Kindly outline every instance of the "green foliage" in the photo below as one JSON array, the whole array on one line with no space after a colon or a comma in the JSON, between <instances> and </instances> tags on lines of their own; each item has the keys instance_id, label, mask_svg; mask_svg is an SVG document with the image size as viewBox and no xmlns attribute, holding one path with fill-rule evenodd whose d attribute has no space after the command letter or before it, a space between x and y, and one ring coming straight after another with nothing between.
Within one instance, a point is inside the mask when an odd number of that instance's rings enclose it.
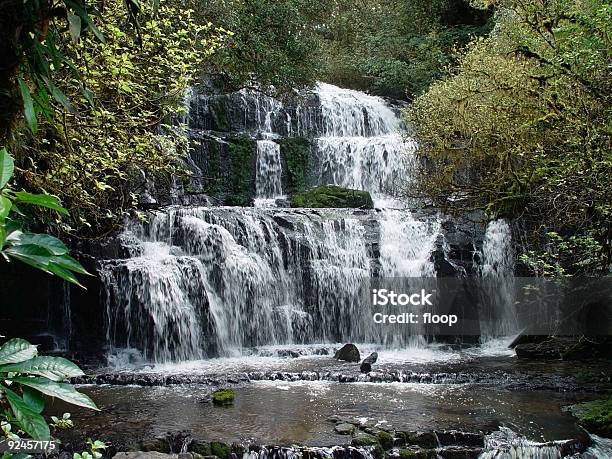
<instances>
[{"instance_id":1,"label":"green foliage","mask_svg":"<svg viewBox=\"0 0 612 459\"><path fill-rule=\"evenodd\" d=\"M588 274L607 273L610 265L610 233L612 157L610 122L610 77L612 6L601 0L575 1L556 0L551 2L502 0L497 2L496 28L489 38L474 40L461 58L457 73L436 83L408 111L406 119L416 127L426 160L419 191L451 210L482 208L496 216L519 216L532 225L529 243L533 250L523 258L527 266L540 273Z\"/></svg>"},{"instance_id":2,"label":"green foliage","mask_svg":"<svg viewBox=\"0 0 612 459\"><path fill-rule=\"evenodd\" d=\"M193 7L204 18L232 32L226 43L207 61L206 72L223 85L225 90L230 90L255 86L285 92L314 83L321 65L317 32L321 14L327 7L325 2L314 2L303 0L220 0L208 0L201 2L195 2Z\"/></svg>"},{"instance_id":3,"label":"green foliage","mask_svg":"<svg viewBox=\"0 0 612 459\"><path fill-rule=\"evenodd\" d=\"M69 250L62 241L50 235L33 233L25 231L22 219L22 213L19 209L22 205L50 209L58 214L67 215L67 211L62 206L57 197L46 194L34 194L23 191L13 191L8 185L14 170L13 159L4 148L0 152L0 257L7 261L14 259L81 286L74 273L88 274L81 264L69 255ZM50 367L47 374L41 375L48 377L54 368ZM65 368L59 368L60 374L64 374Z\"/></svg>"},{"instance_id":4,"label":"green foliage","mask_svg":"<svg viewBox=\"0 0 612 459\"><path fill-rule=\"evenodd\" d=\"M215 405L229 405L233 404L235 397L235 392L231 389L221 389L213 392L212 396L212 400Z\"/></svg>"},{"instance_id":5,"label":"green foliage","mask_svg":"<svg viewBox=\"0 0 612 459\"><path fill-rule=\"evenodd\" d=\"M0 416L3 420L2 428L6 436L13 438L18 432L12 429L12 426L35 440L48 440L50 436L50 428L42 414L45 404L43 395L59 398L69 403L97 410L95 403L85 395L76 391L72 385L62 382L69 378L83 375L82 371L73 363L61 357L37 357L37 347L22 339L14 338L4 343L0 348L0 404L5 410ZM58 420L53 418L54 425L58 425Z\"/></svg>"},{"instance_id":6,"label":"green foliage","mask_svg":"<svg viewBox=\"0 0 612 459\"><path fill-rule=\"evenodd\" d=\"M292 196L291 203L291 207L310 208L360 208L373 209L373 202L369 192L365 191L344 188L333 185L320 186L304 192L296 193Z\"/></svg>"},{"instance_id":7,"label":"green foliage","mask_svg":"<svg viewBox=\"0 0 612 459\"><path fill-rule=\"evenodd\" d=\"M94 441L88 438L87 444L89 451L84 452L80 453L73 453L73 459L99 459L103 457L103 453L101 451L105 450L108 446L104 442L97 440Z\"/></svg>"},{"instance_id":8,"label":"green foliage","mask_svg":"<svg viewBox=\"0 0 612 459\"><path fill-rule=\"evenodd\" d=\"M455 49L466 45L473 35L481 35L489 29L488 14L470 8L465 2L444 0L407 2L398 0L366 2L340 1L333 2L333 12L324 24L323 42L326 60L325 79L347 86L371 90L379 94L402 98L410 97L423 91L436 79L444 75L446 68L455 62ZM446 16L456 18L454 22L448 23Z\"/></svg>"},{"instance_id":9,"label":"green foliage","mask_svg":"<svg viewBox=\"0 0 612 459\"><path fill-rule=\"evenodd\" d=\"M98 18L90 19L104 38L103 42L93 34L83 34L76 43L69 34L55 33L54 47L62 58L54 66L55 83L47 91L58 96L50 99L48 114L38 121L38 135L33 138L23 135L16 150L16 162L24 172L17 175L19 183L28 189L43 189L59 197L71 211L71 217L64 220L63 230L85 230L95 225L96 234L111 229L137 204L137 195L143 185L143 175L166 177L177 171L178 160L187 150L186 134L178 121L184 115L186 90L198 75L201 64L219 44L225 34L207 23L203 25L196 23L193 12L174 3L165 3L156 10L148 2L140 5L138 34L126 32L123 1L115 0L105 3ZM29 71L31 92L40 91L37 78Z\"/></svg>"}]
</instances>

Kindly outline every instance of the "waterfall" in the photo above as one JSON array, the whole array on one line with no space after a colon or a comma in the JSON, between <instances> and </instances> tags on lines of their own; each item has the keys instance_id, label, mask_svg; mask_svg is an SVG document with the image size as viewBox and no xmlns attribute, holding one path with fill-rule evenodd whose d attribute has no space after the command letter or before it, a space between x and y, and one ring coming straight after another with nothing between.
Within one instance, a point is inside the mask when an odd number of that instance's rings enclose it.
<instances>
[{"instance_id":1,"label":"waterfall","mask_svg":"<svg viewBox=\"0 0 612 459\"><path fill-rule=\"evenodd\" d=\"M376 206L385 207L384 199L398 191L398 187L407 185L406 176L416 145L413 140L404 140L400 133L400 120L381 98L366 95L357 91L338 88L327 84L319 84L317 90L321 105L323 123L320 135L317 139L317 156L319 182L336 184L344 187L369 191L375 200Z\"/></svg>"},{"instance_id":2,"label":"waterfall","mask_svg":"<svg viewBox=\"0 0 612 459\"><path fill-rule=\"evenodd\" d=\"M491 338L510 335L517 332L517 317L514 302L515 295L514 268L514 256L511 243L511 227L505 219L490 221L486 228L482 250L481 274L483 278L483 294L488 296L487 304L494 305L484 311L480 311L482 332L485 341Z\"/></svg>"},{"instance_id":3,"label":"waterfall","mask_svg":"<svg viewBox=\"0 0 612 459\"><path fill-rule=\"evenodd\" d=\"M275 200L284 198L282 190L282 172L280 150L280 146L275 142L271 140L260 140L256 142L257 148L256 181L256 196L255 207L274 206Z\"/></svg>"},{"instance_id":4,"label":"waterfall","mask_svg":"<svg viewBox=\"0 0 612 459\"><path fill-rule=\"evenodd\" d=\"M125 348L138 350L146 360L161 362L240 354L249 348L266 345L353 342L377 343L395 347L423 344L416 327L381 327L373 322L370 302L364 299L363 289L373 277L431 278L436 276L433 254L444 231L442 217L430 214L417 216L392 197L399 186L407 186L416 145L401 135L401 122L396 112L381 98L321 83L300 102L292 106L257 92L244 90L215 99L191 97L190 127L196 134L222 121L256 140L254 207L197 207L175 206L152 212L148 222L135 221L128 224L120 238L130 257L103 261L100 268L106 312L106 337L112 353ZM289 209L276 207L283 195L283 160L280 139L295 134L308 137L313 144L312 185L332 184L369 191L374 199L377 210L337 209ZM509 271L509 227L504 221L490 224L482 251L483 276L500 276ZM231 120L210 111L222 105Z\"/></svg>"}]
</instances>

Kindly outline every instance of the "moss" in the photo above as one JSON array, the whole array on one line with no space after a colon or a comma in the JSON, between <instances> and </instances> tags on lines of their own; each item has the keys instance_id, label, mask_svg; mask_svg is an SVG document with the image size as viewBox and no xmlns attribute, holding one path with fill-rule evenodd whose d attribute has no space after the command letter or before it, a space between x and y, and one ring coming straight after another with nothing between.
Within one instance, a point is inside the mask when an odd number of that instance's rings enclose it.
<instances>
[{"instance_id":1,"label":"moss","mask_svg":"<svg viewBox=\"0 0 612 459\"><path fill-rule=\"evenodd\" d=\"M317 187L305 192L297 193L292 196L291 203L291 207L322 208L373 208L373 202L370 194L366 191L348 189L333 185L326 185Z\"/></svg>"},{"instance_id":2,"label":"moss","mask_svg":"<svg viewBox=\"0 0 612 459\"><path fill-rule=\"evenodd\" d=\"M229 405L233 404L235 397L235 392L231 389L221 389L213 392L212 396L212 400L214 404L219 405Z\"/></svg>"},{"instance_id":3,"label":"moss","mask_svg":"<svg viewBox=\"0 0 612 459\"><path fill-rule=\"evenodd\" d=\"M203 172L206 177L205 192L212 195L220 192L221 174L221 150L219 142L215 140L209 140L207 143L207 149L206 168Z\"/></svg>"},{"instance_id":4,"label":"moss","mask_svg":"<svg viewBox=\"0 0 612 459\"><path fill-rule=\"evenodd\" d=\"M229 145L228 147L229 163L228 173L229 185L228 195L226 199L226 204L240 206L249 206L255 191L255 165L256 144L254 140L246 136L227 138Z\"/></svg>"},{"instance_id":5,"label":"moss","mask_svg":"<svg viewBox=\"0 0 612 459\"><path fill-rule=\"evenodd\" d=\"M210 98L208 105L208 111L211 117L211 129L217 131L230 131L230 125L227 113L226 101L224 97L221 97Z\"/></svg>"},{"instance_id":6,"label":"moss","mask_svg":"<svg viewBox=\"0 0 612 459\"><path fill-rule=\"evenodd\" d=\"M231 447L227 444L222 442L211 442L210 447L212 455L217 457L221 459L228 459L230 455L231 451Z\"/></svg>"},{"instance_id":7,"label":"moss","mask_svg":"<svg viewBox=\"0 0 612 459\"><path fill-rule=\"evenodd\" d=\"M578 418L579 424L585 428L588 432L607 437L612 439L612 397L605 399L592 401L570 406L571 413Z\"/></svg>"},{"instance_id":8,"label":"moss","mask_svg":"<svg viewBox=\"0 0 612 459\"><path fill-rule=\"evenodd\" d=\"M296 137L294 138L285 138L279 141L281 157L284 162L283 173L283 187L285 191L291 194L305 190L306 178L311 147L310 141L302 137Z\"/></svg>"},{"instance_id":9,"label":"moss","mask_svg":"<svg viewBox=\"0 0 612 459\"><path fill-rule=\"evenodd\" d=\"M432 449L418 450L404 449L399 449L399 455L400 459L435 459L437 456L436 450Z\"/></svg>"},{"instance_id":10,"label":"moss","mask_svg":"<svg viewBox=\"0 0 612 459\"><path fill-rule=\"evenodd\" d=\"M387 450L392 448L393 446L394 440L393 436L389 433L381 430L376 435L379 442L383 449Z\"/></svg>"},{"instance_id":11,"label":"moss","mask_svg":"<svg viewBox=\"0 0 612 459\"><path fill-rule=\"evenodd\" d=\"M194 439L189 446L189 451L203 456L211 456L212 452L210 444L207 442L203 442L195 440Z\"/></svg>"},{"instance_id":12,"label":"moss","mask_svg":"<svg viewBox=\"0 0 612 459\"><path fill-rule=\"evenodd\" d=\"M375 437L371 435L367 434L359 434L353 438L351 442L353 446L375 446L379 445L378 439Z\"/></svg>"}]
</instances>

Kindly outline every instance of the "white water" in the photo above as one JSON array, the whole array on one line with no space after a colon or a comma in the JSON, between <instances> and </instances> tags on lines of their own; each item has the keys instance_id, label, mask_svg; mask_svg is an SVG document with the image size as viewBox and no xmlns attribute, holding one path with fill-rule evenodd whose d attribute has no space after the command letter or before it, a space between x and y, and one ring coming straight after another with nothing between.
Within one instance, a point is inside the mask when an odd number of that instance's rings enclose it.
<instances>
[{"instance_id":1,"label":"white water","mask_svg":"<svg viewBox=\"0 0 612 459\"><path fill-rule=\"evenodd\" d=\"M483 243L481 273L485 280L483 293L494 299L488 302L497 306L487 311L481 311L483 339L487 340L495 336L503 336L512 334L517 332L518 324L514 301L515 297L514 268L514 256L511 243L511 228L506 220L500 219L489 222L486 230ZM489 289L485 282L490 280Z\"/></svg>"},{"instance_id":2,"label":"white water","mask_svg":"<svg viewBox=\"0 0 612 459\"><path fill-rule=\"evenodd\" d=\"M217 356L231 357L244 354L250 347L309 343L364 342L376 343L395 349L424 346L416 327L381 328L373 324L371 306L361 295L366 280L373 277L435 277L432 255L443 232L440 217L416 217L393 198L393 192L409 183L410 165L414 158L415 142L402 140L398 115L380 98L320 83L314 92L319 103L296 107L293 119L279 100L246 90L236 93L243 110L245 130L257 137L255 208L177 207L153 214L148 224L130 223L121 237L133 256L101 263L107 313L107 339L111 349L138 348L146 360L159 362L180 361ZM280 130L286 134L295 132L315 138L315 175L320 185L330 183L370 191L379 209L371 211L334 210L272 209L283 196L281 151L277 139ZM483 276L505 276L509 259L505 225L493 223L483 246ZM488 330L487 337L499 336L499 330Z\"/></svg>"},{"instance_id":3,"label":"white water","mask_svg":"<svg viewBox=\"0 0 612 459\"><path fill-rule=\"evenodd\" d=\"M257 151L256 178L256 206L273 206L276 199L283 199L282 182L282 171L280 149L279 144L271 140L260 140L256 141Z\"/></svg>"}]
</instances>

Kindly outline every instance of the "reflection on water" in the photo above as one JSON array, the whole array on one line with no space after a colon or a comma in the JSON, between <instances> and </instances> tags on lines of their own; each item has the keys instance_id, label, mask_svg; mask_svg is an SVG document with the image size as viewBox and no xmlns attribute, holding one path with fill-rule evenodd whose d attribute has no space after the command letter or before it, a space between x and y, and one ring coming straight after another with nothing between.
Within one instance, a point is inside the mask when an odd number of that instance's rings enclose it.
<instances>
[{"instance_id":1,"label":"reflection on water","mask_svg":"<svg viewBox=\"0 0 612 459\"><path fill-rule=\"evenodd\" d=\"M236 388L236 403L230 407L217 407L203 401L211 388L199 385L154 387L124 387L94 386L82 388L103 408L100 413L72 410L77 429L97 438L142 439L164 434L169 431L190 430L195 438L207 440L241 441L252 440L259 443L298 444L323 446L346 443L346 438L333 434L333 425L326 420L333 415L372 420L390 425L399 430L453 429L459 426L466 431L490 431L502 424L532 440L543 441L576 437L577 429L571 416L561 411L560 407L584 396L545 392L514 392L463 385L440 385L393 383L365 383L343 384L328 382L287 382L263 381ZM59 413L64 407L55 403L54 407Z\"/></svg>"}]
</instances>

